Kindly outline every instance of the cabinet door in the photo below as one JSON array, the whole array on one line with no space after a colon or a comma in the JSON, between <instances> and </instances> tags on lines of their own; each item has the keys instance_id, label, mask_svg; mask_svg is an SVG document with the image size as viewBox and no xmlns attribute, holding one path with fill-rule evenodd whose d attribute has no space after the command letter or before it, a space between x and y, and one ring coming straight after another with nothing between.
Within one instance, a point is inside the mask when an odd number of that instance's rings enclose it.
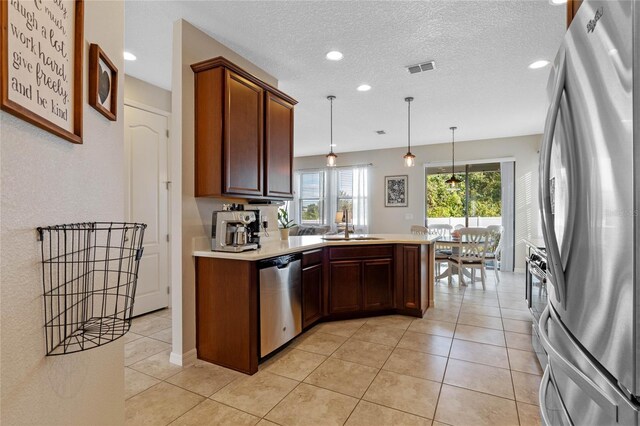
<instances>
[{"instance_id":1,"label":"cabinet door","mask_svg":"<svg viewBox=\"0 0 640 426\"><path fill-rule=\"evenodd\" d=\"M377 260L363 261L363 302L365 310L377 310L388 309L392 307L393 287L393 264L392 259L383 259Z\"/></svg>"},{"instance_id":2,"label":"cabinet door","mask_svg":"<svg viewBox=\"0 0 640 426\"><path fill-rule=\"evenodd\" d=\"M265 155L265 167L266 171L265 178L266 196L285 198L292 198L293 150L293 106L270 92L266 92Z\"/></svg>"},{"instance_id":3,"label":"cabinet door","mask_svg":"<svg viewBox=\"0 0 640 426\"><path fill-rule=\"evenodd\" d=\"M361 310L361 261L335 261L330 263L329 296L329 313L351 312Z\"/></svg>"},{"instance_id":4,"label":"cabinet door","mask_svg":"<svg viewBox=\"0 0 640 426\"><path fill-rule=\"evenodd\" d=\"M322 265L320 264L303 269L302 274L302 303L303 329L320 319L322 315Z\"/></svg>"},{"instance_id":5,"label":"cabinet door","mask_svg":"<svg viewBox=\"0 0 640 426\"><path fill-rule=\"evenodd\" d=\"M421 268L421 246L417 245L404 245L402 248L402 266L403 274L402 285L403 303L402 307L409 309L421 309L422 299L422 284L423 280Z\"/></svg>"},{"instance_id":6,"label":"cabinet door","mask_svg":"<svg viewBox=\"0 0 640 426\"><path fill-rule=\"evenodd\" d=\"M263 196L263 89L229 70L225 70L224 141L223 154L224 160L224 192L233 195L248 195Z\"/></svg>"}]
</instances>

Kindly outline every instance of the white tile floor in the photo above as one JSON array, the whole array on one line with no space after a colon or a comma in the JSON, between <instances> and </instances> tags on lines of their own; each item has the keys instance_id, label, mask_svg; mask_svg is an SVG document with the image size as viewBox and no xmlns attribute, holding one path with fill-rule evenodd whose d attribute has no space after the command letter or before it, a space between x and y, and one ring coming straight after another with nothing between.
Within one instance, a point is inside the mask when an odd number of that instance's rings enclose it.
<instances>
[{"instance_id":1,"label":"white tile floor","mask_svg":"<svg viewBox=\"0 0 640 426\"><path fill-rule=\"evenodd\" d=\"M449 286L443 281L436 284L436 307L429 309L423 320L398 315L319 324L292 342L287 349L260 366L259 372L251 377L214 365L198 361L194 366L183 368L169 363L170 341L170 310L165 310L135 319L125 343L126 424L176 425L295 425L299 424L320 425L539 425L537 391L542 373L530 343L531 322L524 300L524 275L503 273L501 284L495 285L490 274L486 290L482 290L480 283L467 287Z\"/></svg>"}]
</instances>

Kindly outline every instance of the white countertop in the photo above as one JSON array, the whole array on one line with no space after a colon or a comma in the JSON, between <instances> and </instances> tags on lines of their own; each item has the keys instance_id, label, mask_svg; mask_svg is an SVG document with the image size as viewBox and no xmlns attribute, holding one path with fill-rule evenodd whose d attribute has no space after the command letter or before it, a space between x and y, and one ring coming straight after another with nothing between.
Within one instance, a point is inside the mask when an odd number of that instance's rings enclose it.
<instances>
[{"instance_id":1,"label":"white countertop","mask_svg":"<svg viewBox=\"0 0 640 426\"><path fill-rule=\"evenodd\" d=\"M401 234L367 234L365 235L352 235L352 237L358 237L362 236L378 238L374 240L362 240L334 241L322 239L322 236L293 236L289 237L288 241L269 241L264 243L260 249L239 253L212 251L201 246L199 249L193 251L193 256L239 260L253 261L329 246L373 245L376 244L431 244L436 241L437 237L425 235ZM326 236L329 237L338 237L339 235Z\"/></svg>"}]
</instances>

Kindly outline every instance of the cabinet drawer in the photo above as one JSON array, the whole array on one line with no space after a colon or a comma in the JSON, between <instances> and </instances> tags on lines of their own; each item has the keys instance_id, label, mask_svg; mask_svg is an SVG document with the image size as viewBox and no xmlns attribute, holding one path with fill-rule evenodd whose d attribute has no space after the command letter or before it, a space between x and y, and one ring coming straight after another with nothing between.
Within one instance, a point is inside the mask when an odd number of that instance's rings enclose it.
<instances>
[{"instance_id":1,"label":"cabinet drawer","mask_svg":"<svg viewBox=\"0 0 640 426\"><path fill-rule=\"evenodd\" d=\"M393 246L389 245L373 245L369 246L360 246L338 247L333 247L329 248L330 253L329 254L331 260L341 259L366 258L383 258L387 257L391 258L393 255Z\"/></svg>"},{"instance_id":2,"label":"cabinet drawer","mask_svg":"<svg viewBox=\"0 0 640 426\"><path fill-rule=\"evenodd\" d=\"M302 267L305 267L322 263L323 257L323 249L313 250L314 251L303 252L302 257Z\"/></svg>"}]
</instances>

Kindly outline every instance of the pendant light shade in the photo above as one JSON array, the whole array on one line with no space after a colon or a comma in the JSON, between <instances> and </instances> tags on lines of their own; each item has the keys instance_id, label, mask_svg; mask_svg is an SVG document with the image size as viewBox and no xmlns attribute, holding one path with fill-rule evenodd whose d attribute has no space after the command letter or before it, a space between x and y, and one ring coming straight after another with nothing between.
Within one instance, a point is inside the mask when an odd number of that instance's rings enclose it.
<instances>
[{"instance_id":1,"label":"pendant light shade","mask_svg":"<svg viewBox=\"0 0 640 426\"><path fill-rule=\"evenodd\" d=\"M326 98L330 101L331 108L330 106L330 153L326 156L327 160L326 166L331 167L335 167L336 165L337 155L333 151L333 145L334 147L333 140L333 100L337 97L331 95Z\"/></svg>"},{"instance_id":2,"label":"pendant light shade","mask_svg":"<svg viewBox=\"0 0 640 426\"><path fill-rule=\"evenodd\" d=\"M410 121L411 113L411 102L415 99L412 97L406 97L405 100L408 105L408 148L407 152L404 156L404 167L411 167L415 166L415 155L411 153L410 145L411 141L411 125Z\"/></svg>"},{"instance_id":3,"label":"pendant light shade","mask_svg":"<svg viewBox=\"0 0 640 426\"><path fill-rule=\"evenodd\" d=\"M455 130L458 128L454 126L449 128L452 132L452 174L450 178L445 182L449 189L450 190L455 190L459 189L459 187L462 181L456 178L454 173L455 167Z\"/></svg>"},{"instance_id":4,"label":"pendant light shade","mask_svg":"<svg viewBox=\"0 0 640 426\"><path fill-rule=\"evenodd\" d=\"M335 153L331 152L326 156L327 160L327 166L330 167L334 167L336 166L336 162L337 156Z\"/></svg>"}]
</instances>

